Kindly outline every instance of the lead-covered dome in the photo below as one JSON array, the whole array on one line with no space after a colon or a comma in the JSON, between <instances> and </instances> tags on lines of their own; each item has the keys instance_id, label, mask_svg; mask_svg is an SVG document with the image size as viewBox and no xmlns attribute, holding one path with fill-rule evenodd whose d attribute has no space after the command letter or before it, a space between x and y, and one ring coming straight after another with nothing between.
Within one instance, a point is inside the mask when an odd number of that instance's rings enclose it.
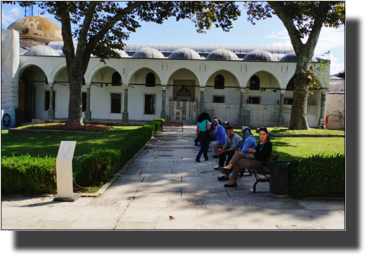
<instances>
[{"instance_id":1,"label":"lead-covered dome","mask_svg":"<svg viewBox=\"0 0 380 275\"><path fill-rule=\"evenodd\" d=\"M191 49L187 48L180 48L171 53L168 58L171 59L188 59L186 60L193 59L201 59L200 55L195 51Z\"/></svg>"},{"instance_id":2,"label":"lead-covered dome","mask_svg":"<svg viewBox=\"0 0 380 275\"><path fill-rule=\"evenodd\" d=\"M37 46L33 47L24 53L23 55L28 56L61 56L55 50L47 46Z\"/></svg>"},{"instance_id":3,"label":"lead-covered dome","mask_svg":"<svg viewBox=\"0 0 380 275\"><path fill-rule=\"evenodd\" d=\"M236 54L228 50L222 49L217 49L208 54L208 55L206 58L206 60L239 60L239 59Z\"/></svg>"},{"instance_id":4,"label":"lead-covered dome","mask_svg":"<svg viewBox=\"0 0 380 275\"><path fill-rule=\"evenodd\" d=\"M244 56L243 61L277 61L277 60L270 52L263 50L255 50L248 53L248 54Z\"/></svg>"},{"instance_id":5,"label":"lead-covered dome","mask_svg":"<svg viewBox=\"0 0 380 275\"><path fill-rule=\"evenodd\" d=\"M294 53L290 53L283 56L280 61L283 62L297 62L297 57L295 53L293 52ZM318 59L316 57L312 57L311 62L318 62Z\"/></svg>"},{"instance_id":6,"label":"lead-covered dome","mask_svg":"<svg viewBox=\"0 0 380 275\"><path fill-rule=\"evenodd\" d=\"M155 49L147 47L139 49L135 54L133 54L132 58L164 58L164 56L162 53Z\"/></svg>"}]
</instances>

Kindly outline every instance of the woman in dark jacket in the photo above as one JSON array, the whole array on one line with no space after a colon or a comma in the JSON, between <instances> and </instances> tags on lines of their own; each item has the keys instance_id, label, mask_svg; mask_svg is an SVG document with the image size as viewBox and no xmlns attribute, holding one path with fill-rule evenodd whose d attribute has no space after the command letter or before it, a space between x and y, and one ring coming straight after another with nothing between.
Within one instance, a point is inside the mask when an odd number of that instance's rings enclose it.
<instances>
[{"instance_id":1,"label":"woman in dark jacket","mask_svg":"<svg viewBox=\"0 0 380 275\"><path fill-rule=\"evenodd\" d=\"M210 142L208 134L208 130L210 130L210 126L209 122L210 118L208 113L204 112L199 115L197 122L197 138L194 140L196 145L199 141L201 143L201 147L199 151L195 161L197 162L201 162L200 159L201 155L203 154L206 161L208 161L207 151Z\"/></svg>"}]
</instances>

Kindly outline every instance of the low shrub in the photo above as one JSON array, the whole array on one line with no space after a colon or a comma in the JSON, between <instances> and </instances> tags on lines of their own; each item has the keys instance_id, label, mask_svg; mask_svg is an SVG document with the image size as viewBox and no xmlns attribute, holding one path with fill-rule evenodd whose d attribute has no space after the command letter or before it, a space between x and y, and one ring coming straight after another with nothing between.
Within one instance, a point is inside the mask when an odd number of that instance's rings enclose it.
<instances>
[{"instance_id":1,"label":"low shrub","mask_svg":"<svg viewBox=\"0 0 380 275\"><path fill-rule=\"evenodd\" d=\"M88 180L92 183L104 182L113 175L116 170L116 167L120 167L121 163L121 151L113 149L100 149L100 150L92 152L89 156L82 160L82 168L85 175Z\"/></svg>"},{"instance_id":2,"label":"low shrub","mask_svg":"<svg viewBox=\"0 0 380 275\"><path fill-rule=\"evenodd\" d=\"M156 119L135 130L129 131L131 132L118 141L92 152L93 153L88 154L86 158L82 160L82 168L87 181L92 184L96 184L100 182L104 182L110 178L123 164L133 157L162 126L163 119Z\"/></svg>"},{"instance_id":3,"label":"low shrub","mask_svg":"<svg viewBox=\"0 0 380 275\"><path fill-rule=\"evenodd\" d=\"M51 194L56 193L56 159L51 157L33 157L29 155L21 155L23 156L2 157L1 164L1 186L3 194L21 194L25 195L36 194L42 194L46 193Z\"/></svg>"},{"instance_id":4,"label":"low shrub","mask_svg":"<svg viewBox=\"0 0 380 275\"><path fill-rule=\"evenodd\" d=\"M326 156L320 154L318 155L313 155L310 157L302 159L294 159L290 161L289 172L289 194L294 197L298 198L303 197L321 196L326 197L345 197L345 155L341 154L338 154Z\"/></svg>"}]
</instances>

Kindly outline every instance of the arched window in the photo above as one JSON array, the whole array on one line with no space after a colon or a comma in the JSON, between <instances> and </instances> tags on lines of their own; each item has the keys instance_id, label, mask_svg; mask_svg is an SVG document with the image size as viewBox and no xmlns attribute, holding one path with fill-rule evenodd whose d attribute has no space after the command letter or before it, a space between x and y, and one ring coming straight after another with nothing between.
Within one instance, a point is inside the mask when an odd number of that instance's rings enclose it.
<instances>
[{"instance_id":1,"label":"arched window","mask_svg":"<svg viewBox=\"0 0 380 275\"><path fill-rule=\"evenodd\" d=\"M220 74L216 76L214 82L214 89L224 89L224 77Z\"/></svg>"},{"instance_id":2,"label":"arched window","mask_svg":"<svg viewBox=\"0 0 380 275\"><path fill-rule=\"evenodd\" d=\"M86 83L84 77L82 79L82 85L86 85Z\"/></svg>"},{"instance_id":3,"label":"arched window","mask_svg":"<svg viewBox=\"0 0 380 275\"><path fill-rule=\"evenodd\" d=\"M294 78L292 77L288 83L286 89L287 90L294 90Z\"/></svg>"},{"instance_id":4,"label":"arched window","mask_svg":"<svg viewBox=\"0 0 380 275\"><path fill-rule=\"evenodd\" d=\"M147 74L146 77L146 87L155 87L155 75L151 72Z\"/></svg>"},{"instance_id":5,"label":"arched window","mask_svg":"<svg viewBox=\"0 0 380 275\"><path fill-rule=\"evenodd\" d=\"M121 86L121 77L119 73L118 72L114 72L116 73L113 73L112 78L112 86Z\"/></svg>"},{"instance_id":6,"label":"arched window","mask_svg":"<svg viewBox=\"0 0 380 275\"><path fill-rule=\"evenodd\" d=\"M250 82L250 88L248 89L253 90L259 90L260 88L260 80L258 76L255 75L251 77Z\"/></svg>"}]
</instances>

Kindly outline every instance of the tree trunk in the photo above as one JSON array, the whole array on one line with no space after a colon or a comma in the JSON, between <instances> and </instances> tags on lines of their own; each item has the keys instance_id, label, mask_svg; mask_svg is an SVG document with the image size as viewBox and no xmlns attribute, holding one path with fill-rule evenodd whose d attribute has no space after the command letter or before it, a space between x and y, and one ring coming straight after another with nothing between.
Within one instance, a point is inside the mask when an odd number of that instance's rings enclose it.
<instances>
[{"instance_id":1,"label":"tree trunk","mask_svg":"<svg viewBox=\"0 0 380 275\"><path fill-rule=\"evenodd\" d=\"M307 121L307 104L309 85L312 79L305 73L301 71L303 70L298 70L298 63L297 65L296 72L294 76L294 87L293 102L292 106L290 122L289 127L290 130L310 130Z\"/></svg>"},{"instance_id":2,"label":"tree trunk","mask_svg":"<svg viewBox=\"0 0 380 275\"><path fill-rule=\"evenodd\" d=\"M83 125L82 108L82 98L81 94L83 74L79 68L72 68L74 63L74 62L67 66L68 71L69 85L70 96L69 97L69 108L67 125Z\"/></svg>"}]
</instances>

